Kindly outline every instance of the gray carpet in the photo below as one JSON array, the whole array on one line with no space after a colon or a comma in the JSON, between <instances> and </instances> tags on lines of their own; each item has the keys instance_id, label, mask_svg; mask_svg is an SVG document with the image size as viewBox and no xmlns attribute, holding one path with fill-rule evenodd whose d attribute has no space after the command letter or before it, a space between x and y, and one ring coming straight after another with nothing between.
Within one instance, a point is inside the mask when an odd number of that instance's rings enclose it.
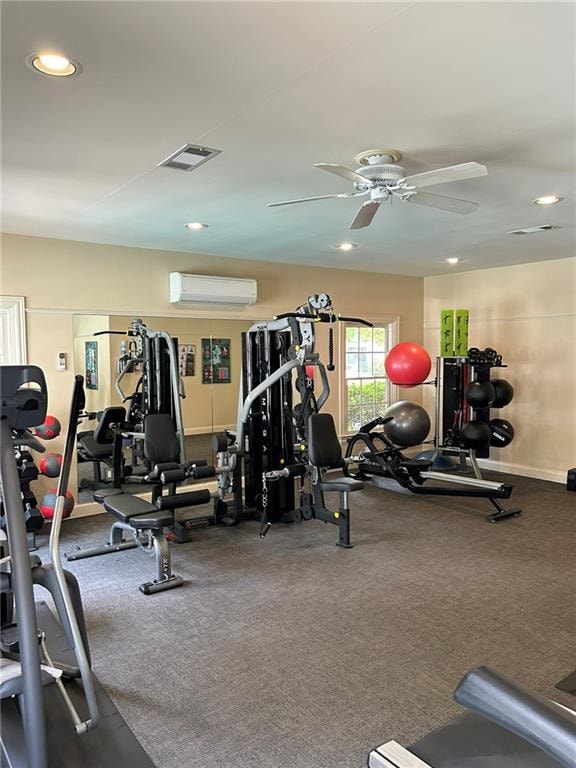
<instances>
[{"instance_id":1,"label":"gray carpet","mask_svg":"<svg viewBox=\"0 0 576 768\"><path fill-rule=\"evenodd\" d=\"M229 529L200 529L192 543L173 546L174 570L187 580L182 588L146 598L136 586L152 575L152 561L136 550L68 564L82 585L96 674L154 761L160 768L312 768L364 766L369 749L393 737L407 744L450 719L459 711L450 694L462 675L474 665L488 664L569 705L573 698L554 689L554 684L575 667L574 538L576 531L576 497L557 484L518 478L513 500L526 514L494 525L484 521L487 504L477 500L448 500L400 495L371 488L352 496L354 550L335 548L336 527L314 522L273 526L265 540L258 539L256 522ZM93 544L106 537L106 516L67 521L63 531L64 549Z\"/></svg>"}]
</instances>

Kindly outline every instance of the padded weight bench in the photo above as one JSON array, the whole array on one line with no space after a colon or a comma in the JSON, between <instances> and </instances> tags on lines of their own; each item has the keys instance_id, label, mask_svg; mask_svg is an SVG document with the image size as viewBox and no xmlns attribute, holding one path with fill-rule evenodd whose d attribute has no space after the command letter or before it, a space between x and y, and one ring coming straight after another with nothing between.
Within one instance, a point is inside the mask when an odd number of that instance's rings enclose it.
<instances>
[{"instance_id":1,"label":"padded weight bench","mask_svg":"<svg viewBox=\"0 0 576 768\"><path fill-rule=\"evenodd\" d=\"M139 586L140 591L147 595L183 585L183 578L173 574L171 568L171 555L169 543L164 530L174 525L174 510L160 510L154 505L136 496L122 493L121 489L110 489L94 493L94 500L103 505L104 509L116 519L111 526L108 543L103 546L80 550L66 554L67 561L74 560L131 549L138 547L148 554L154 555L156 566L156 578ZM124 532L129 532L132 538L128 540L124 538Z\"/></svg>"}]
</instances>

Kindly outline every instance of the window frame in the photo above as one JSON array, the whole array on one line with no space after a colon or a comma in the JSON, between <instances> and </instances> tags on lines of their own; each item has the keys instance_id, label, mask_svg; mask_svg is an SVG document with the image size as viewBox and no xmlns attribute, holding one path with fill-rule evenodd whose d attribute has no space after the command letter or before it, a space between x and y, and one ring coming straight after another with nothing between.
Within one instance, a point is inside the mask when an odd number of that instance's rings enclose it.
<instances>
[{"instance_id":1,"label":"window frame","mask_svg":"<svg viewBox=\"0 0 576 768\"><path fill-rule=\"evenodd\" d=\"M25 297L21 296L4 295L0 295L0 311L7 318L10 331L9 338L10 342L8 345L9 359L2 364L10 365L27 365L26 323L26 316Z\"/></svg>"},{"instance_id":2,"label":"window frame","mask_svg":"<svg viewBox=\"0 0 576 768\"><path fill-rule=\"evenodd\" d=\"M363 327L353 323L342 322L340 336L340 409L341 438L347 438L357 433L349 431L348 426L348 378L346 374L346 331L348 327ZM388 349L398 343L400 318L396 316L362 316L376 327L384 327L386 331ZM399 388L395 385L385 376L371 378L386 378L390 405L397 401L399 397Z\"/></svg>"}]
</instances>

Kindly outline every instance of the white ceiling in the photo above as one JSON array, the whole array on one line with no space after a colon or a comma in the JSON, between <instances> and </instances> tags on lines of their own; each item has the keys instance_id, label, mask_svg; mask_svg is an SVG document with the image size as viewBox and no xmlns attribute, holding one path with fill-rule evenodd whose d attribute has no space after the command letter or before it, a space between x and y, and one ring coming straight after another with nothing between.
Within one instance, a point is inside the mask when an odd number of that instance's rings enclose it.
<instances>
[{"instance_id":1,"label":"white ceiling","mask_svg":"<svg viewBox=\"0 0 576 768\"><path fill-rule=\"evenodd\" d=\"M3 94L3 230L14 233L266 260L424 275L446 272L445 256L459 255L466 269L565 257L574 254L575 86L575 8L572 3L288 2L44 2L4 2L2 32ZM362 150L379 146L400 148L409 173L469 161L486 163L490 175L429 190L480 202L480 210L466 217L404 203L383 206L369 229L346 232L359 202L353 199L335 199L276 209L266 209L266 202L351 190L348 182L314 168L313 162L333 162L355 167L353 157ZM43 49L57 49L82 62L84 74L69 80L33 74L25 65L26 56ZM155 166L158 162L187 142L218 148L223 153L190 174ZM546 223L562 227L551 232L519 237L506 235L506 230ZM563 195L564 202L546 210L530 204L535 196L551 193ZM333 250L332 244L350 238L361 246L350 255ZM207 221L209 229L192 234L183 227L187 221Z\"/></svg>"}]
</instances>

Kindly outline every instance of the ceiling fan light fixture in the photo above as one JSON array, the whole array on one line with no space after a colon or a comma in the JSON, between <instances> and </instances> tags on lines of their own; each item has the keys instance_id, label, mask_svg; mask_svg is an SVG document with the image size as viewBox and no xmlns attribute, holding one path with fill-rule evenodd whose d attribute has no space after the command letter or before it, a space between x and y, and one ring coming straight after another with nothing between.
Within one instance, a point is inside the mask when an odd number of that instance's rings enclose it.
<instances>
[{"instance_id":1,"label":"ceiling fan light fixture","mask_svg":"<svg viewBox=\"0 0 576 768\"><path fill-rule=\"evenodd\" d=\"M191 231L199 231L207 228L208 226L207 224L199 222L190 222L185 225L186 228Z\"/></svg>"},{"instance_id":2,"label":"ceiling fan light fixture","mask_svg":"<svg viewBox=\"0 0 576 768\"><path fill-rule=\"evenodd\" d=\"M457 264L461 261L459 257L455 256L451 257L447 257L445 260L448 264L452 265L456 265Z\"/></svg>"},{"instance_id":3,"label":"ceiling fan light fixture","mask_svg":"<svg viewBox=\"0 0 576 768\"><path fill-rule=\"evenodd\" d=\"M544 195L546 196L541 196L534 199L532 203L536 205L552 205L562 201L563 199L562 197L555 195Z\"/></svg>"},{"instance_id":4,"label":"ceiling fan light fixture","mask_svg":"<svg viewBox=\"0 0 576 768\"><path fill-rule=\"evenodd\" d=\"M347 252L352 250L358 247L358 245L354 243L346 241L343 242L339 243L338 243L333 246L335 248L339 250Z\"/></svg>"}]
</instances>

